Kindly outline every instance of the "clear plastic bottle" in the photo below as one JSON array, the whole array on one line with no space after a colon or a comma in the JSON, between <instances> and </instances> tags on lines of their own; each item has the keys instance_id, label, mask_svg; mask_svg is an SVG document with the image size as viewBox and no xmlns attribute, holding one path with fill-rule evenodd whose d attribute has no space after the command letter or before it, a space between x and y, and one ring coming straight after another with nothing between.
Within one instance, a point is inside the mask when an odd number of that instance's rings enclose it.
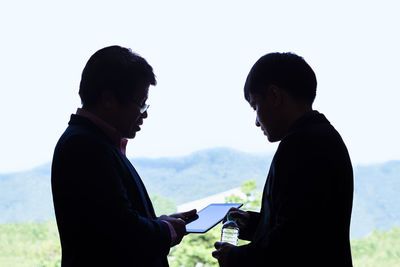
<instances>
[{"instance_id":1,"label":"clear plastic bottle","mask_svg":"<svg viewBox=\"0 0 400 267\"><path fill-rule=\"evenodd\" d=\"M221 235L221 242L226 242L232 244L236 246L238 242L239 230L239 228L237 224L235 219L233 218L228 214L227 216L227 220L223 225Z\"/></svg>"}]
</instances>

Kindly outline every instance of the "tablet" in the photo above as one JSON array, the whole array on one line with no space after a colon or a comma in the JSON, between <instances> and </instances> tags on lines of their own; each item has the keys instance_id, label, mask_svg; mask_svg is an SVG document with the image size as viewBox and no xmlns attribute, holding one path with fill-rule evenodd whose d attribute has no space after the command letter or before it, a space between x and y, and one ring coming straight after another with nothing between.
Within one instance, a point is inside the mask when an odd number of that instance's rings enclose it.
<instances>
[{"instance_id":1,"label":"tablet","mask_svg":"<svg viewBox=\"0 0 400 267\"><path fill-rule=\"evenodd\" d=\"M222 221L225 216L231 207L238 208L244 204L240 203L213 203L201 210L196 214L198 218L190 222L190 220L186 225L186 231L189 233L204 233L212 228L221 221Z\"/></svg>"}]
</instances>

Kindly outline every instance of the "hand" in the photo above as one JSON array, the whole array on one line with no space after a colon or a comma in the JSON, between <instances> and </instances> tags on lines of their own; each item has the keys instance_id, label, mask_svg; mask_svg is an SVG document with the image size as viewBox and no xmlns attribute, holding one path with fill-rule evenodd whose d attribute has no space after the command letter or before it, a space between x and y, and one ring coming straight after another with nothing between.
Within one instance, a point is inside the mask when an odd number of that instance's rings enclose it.
<instances>
[{"instance_id":1,"label":"hand","mask_svg":"<svg viewBox=\"0 0 400 267\"><path fill-rule=\"evenodd\" d=\"M163 215L158 218L160 220L166 221L171 224L175 231L177 236L176 237L175 241L173 242L172 246L174 246L180 243L183 237L183 236L187 234L186 231L185 221L180 218L170 217L172 216L170 216Z\"/></svg>"},{"instance_id":2,"label":"hand","mask_svg":"<svg viewBox=\"0 0 400 267\"><path fill-rule=\"evenodd\" d=\"M228 212L228 213L231 217L236 219L236 222L241 230L246 228L246 227L248 224L250 219L250 215L248 212L241 210L237 208L231 208ZM224 220L226 220L225 218Z\"/></svg>"},{"instance_id":3,"label":"hand","mask_svg":"<svg viewBox=\"0 0 400 267\"><path fill-rule=\"evenodd\" d=\"M197 210L195 209L194 209L184 212L171 214L170 217L177 218L179 218L185 221L186 221L190 218L195 216L197 212Z\"/></svg>"},{"instance_id":4,"label":"hand","mask_svg":"<svg viewBox=\"0 0 400 267\"><path fill-rule=\"evenodd\" d=\"M220 267L227 267L228 265L228 257L229 251L235 246L231 244L224 242L216 242L214 245L216 249L217 250L212 252L212 256L218 260Z\"/></svg>"}]
</instances>

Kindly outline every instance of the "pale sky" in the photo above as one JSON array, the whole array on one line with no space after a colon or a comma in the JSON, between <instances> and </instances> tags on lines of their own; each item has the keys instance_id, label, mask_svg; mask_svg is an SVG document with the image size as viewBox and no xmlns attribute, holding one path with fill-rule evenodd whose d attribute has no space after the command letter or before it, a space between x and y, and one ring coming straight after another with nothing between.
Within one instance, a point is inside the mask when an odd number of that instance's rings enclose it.
<instances>
[{"instance_id":1,"label":"pale sky","mask_svg":"<svg viewBox=\"0 0 400 267\"><path fill-rule=\"evenodd\" d=\"M0 173L27 169L51 161L54 146L67 125L70 116L80 105L78 93L81 72L88 58L101 47L117 44L130 48L144 57L152 65L157 76L158 86L150 88L149 115L137 137L128 144L128 157L159 157L184 155L200 149L223 146L249 152L274 153L277 144L270 144L260 130L254 126L255 114L243 98L243 86L248 72L257 59L266 53L278 51L290 51L304 57L314 70L318 81L317 96L314 108L325 114L342 136L348 148L354 165L400 159L400 129L397 117L400 113L400 68L399 1L269 1L82 1L2 1L0 5L1 48L0 53L0 120L1 124L0 153Z\"/></svg>"}]
</instances>

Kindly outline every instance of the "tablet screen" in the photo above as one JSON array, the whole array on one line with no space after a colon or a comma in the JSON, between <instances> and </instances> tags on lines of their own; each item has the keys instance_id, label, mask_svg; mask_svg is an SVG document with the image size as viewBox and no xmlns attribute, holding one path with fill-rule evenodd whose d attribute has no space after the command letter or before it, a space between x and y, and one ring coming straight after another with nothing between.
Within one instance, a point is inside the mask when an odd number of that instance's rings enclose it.
<instances>
[{"instance_id":1,"label":"tablet screen","mask_svg":"<svg viewBox=\"0 0 400 267\"><path fill-rule=\"evenodd\" d=\"M186 225L186 231L189 233L204 233L211 229L223 219L229 210L229 209L233 207L238 208L242 206L242 203L215 203L209 205L197 213L198 217L197 219L191 222Z\"/></svg>"}]
</instances>

